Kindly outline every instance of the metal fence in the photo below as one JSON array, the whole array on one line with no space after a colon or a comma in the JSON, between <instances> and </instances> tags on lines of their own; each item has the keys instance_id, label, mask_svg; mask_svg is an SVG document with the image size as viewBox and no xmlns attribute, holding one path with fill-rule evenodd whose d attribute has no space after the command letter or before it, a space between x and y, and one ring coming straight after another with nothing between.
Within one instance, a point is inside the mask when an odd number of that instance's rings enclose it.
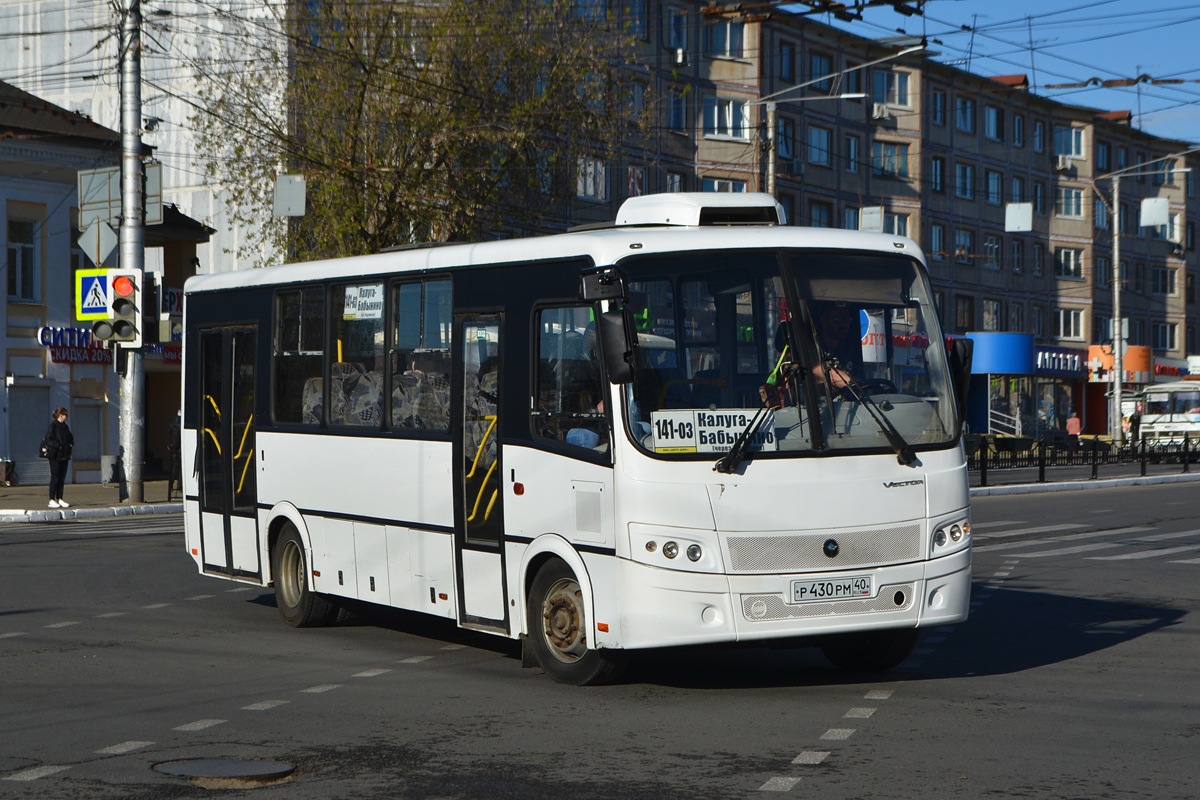
<instances>
[{"instance_id":1,"label":"metal fence","mask_svg":"<svg viewBox=\"0 0 1200 800\"><path fill-rule=\"evenodd\" d=\"M979 473L979 486L988 486L989 471L1037 468L1037 482L1046 482L1046 468L1074 466L1091 467L1090 479L1100 478L1100 467L1106 465L1140 465L1140 474L1146 476L1149 464L1178 464L1180 472L1189 473L1191 461L1200 460L1196 444L1185 434L1181 440L1174 442L1148 442L1144 440L1137 444L1116 445L1102 439L1083 439L1074 444L1043 440L1017 444L1002 437L982 437L977 441L967 443L968 457L968 469Z\"/></svg>"}]
</instances>

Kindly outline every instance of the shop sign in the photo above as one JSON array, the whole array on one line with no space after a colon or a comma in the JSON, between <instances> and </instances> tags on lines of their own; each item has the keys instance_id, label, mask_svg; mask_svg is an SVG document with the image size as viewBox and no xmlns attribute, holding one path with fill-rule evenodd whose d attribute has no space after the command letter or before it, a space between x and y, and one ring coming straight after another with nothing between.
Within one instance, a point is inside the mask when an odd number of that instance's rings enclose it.
<instances>
[{"instance_id":1,"label":"shop sign","mask_svg":"<svg viewBox=\"0 0 1200 800\"><path fill-rule=\"evenodd\" d=\"M1162 364L1154 364L1154 374L1157 376L1163 376L1178 377L1187 374L1187 370L1180 367Z\"/></svg>"},{"instance_id":2,"label":"shop sign","mask_svg":"<svg viewBox=\"0 0 1200 800\"><path fill-rule=\"evenodd\" d=\"M50 350L51 358L54 363L77 364L112 364L112 352L103 347L102 343L92 339L91 330L71 327L59 327L45 326L40 329L38 342Z\"/></svg>"},{"instance_id":3,"label":"shop sign","mask_svg":"<svg viewBox=\"0 0 1200 800\"><path fill-rule=\"evenodd\" d=\"M1041 373L1068 373L1082 377L1086 367L1082 353L1062 350L1052 350L1039 348L1036 352L1036 372Z\"/></svg>"}]
</instances>

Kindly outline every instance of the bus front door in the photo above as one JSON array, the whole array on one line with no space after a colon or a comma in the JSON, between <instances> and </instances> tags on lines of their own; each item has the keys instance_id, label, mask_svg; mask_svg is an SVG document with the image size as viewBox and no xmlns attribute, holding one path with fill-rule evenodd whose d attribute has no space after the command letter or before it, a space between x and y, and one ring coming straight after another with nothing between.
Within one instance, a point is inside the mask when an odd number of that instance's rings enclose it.
<instances>
[{"instance_id":1,"label":"bus front door","mask_svg":"<svg viewBox=\"0 0 1200 800\"><path fill-rule=\"evenodd\" d=\"M201 400L199 457L202 556L205 571L241 577L262 577L258 544L254 406L256 329L250 326L202 331L200 339Z\"/></svg>"},{"instance_id":2,"label":"bus front door","mask_svg":"<svg viewBox=\"0 0 1200 800\"><path fill-rule=\"evenodd\" d=\"M501 398L501 316L497 314L462 314L455 316L455 341L461 349L461 357L455 360L457 374L453 383L459 393L454 402L459 456L455 472L455 548L459 601L458 616L462 626L502 632L508 632L507 594L504 580L502 447L500 441L502 407Z\"/></svg>"}]
</instances>

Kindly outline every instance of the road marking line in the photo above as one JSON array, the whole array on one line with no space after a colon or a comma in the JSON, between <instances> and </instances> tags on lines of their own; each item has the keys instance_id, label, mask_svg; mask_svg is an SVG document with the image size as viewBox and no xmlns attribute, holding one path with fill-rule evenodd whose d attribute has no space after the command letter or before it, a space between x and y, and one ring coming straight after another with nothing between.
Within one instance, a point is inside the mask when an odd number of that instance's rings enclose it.
<instances>
[{"instance_id":1,"label":"road marking line","mask_svg":"<svg viewBox=\"0 0 1200 800\"><path fill-rule=\"evenodd\" d=\"M1189 559L1187 560L1176 560L1168 563L1183 564L1200 564L1200 559Z\"/></svg>"},{"instance_id":2,"label":"road marking line","mask_svg":"<svg viewBox=\"0 0 1200 800\"><path fill-rule=\"evenodd\" d=\"M1156 530L1156 527L1137 526L1124 528L1094 531L1055 537L1034 541L1009 542L972 548L974 552L988 552L1037 546L1049 543L1071 541L1107 536ZM1020 558L1023 554L1012 554L1009 558Z\"/></svg>"},{"instance_id":3,"label":"road marking line","mask_svg":"<svg viewBox=\"0 0 1200 800\"><path fill-rule=\"evenodd\" d=\"M1022 520L1008 520L1004 521L994 521L978 523L972 523L972 530L976 529L1009 525L1017 525L1026 523Z\"/></svg>"},{"instance_id":4,"label":"road marking line","mask_svg":"<svg viewBox=\"0 0 1200 800\"><path fill-rule=\"evenodd\" d=\"M96 618L113 618L126 615L130 612L120 611L122 612L110 612L103 614L97 615Z\"/></svg>"},{"instance_id":5,"label":"road marking line","mask_svg":"<svg viewBox=\"0 0 1200 800\"><path fill-rule=\"evenodd\" d=\"M224 591L227 593L235 593L251 591L251 587L241 587Z\"/></svg>"},{"instance_id":6,"label":"road marking line","mask_svg":"<svg viewBox=\"0 0 1200 800\"><path fill-rule=\"evenodd\" d=\"M197 721L176 727L172 730L183 731L198 731L224 723L227 720L219 719L202 719Z\"/></svg>"},{"instance_id":7,"label":"road marking line","mask_svg":"<svg viewBox=\"0 0 1200 800\"><path fill-rule=\"evenodd\" d=\"M870 690L864 697L864 699L873 700L887 700L894 694L894 690Z\"/></svg>"},{"instance_id":8,"label":"road marking line","mask_svg":"<svg viewBox=\"0 0 1200 800\"><path fill-rule=\"evenodd\" d=\"M17 637L19 636L28 635L27 632L8 632L6 633L0 634L0 639Z\"/></svg>"},{"instance_id":9,"label":"road marking line","mask_svg":"<svg viewBox=\"0 0 1200 800\"><path fill-rule=\"evenodd\" d=\"M1160 541L1185 537L1195 535L1200 535L1200 530L1191 530L1189 531L1175 532L1142 537L1137 538L1133 543Z\"/></svg>"},{"instance_id":10,"label":"road marking line","mask_svg":"<svg viewBox=\"0 0 1200 800\"><path fill-rule=\"evenodd\" d=\"M796 764L806 764L813 765L822 763L831 753L828 751L804 751L797 756L791 763Z\"/></svg>"},{"instance_id":11,"label":"road marking line","mask_svg":"<svg viewBox=\"0 0 1200 800\"><path fill-rule=\"evenodd\" d=\"M1021 554L1023 557L1032 558L1037 558L1076 554L1086 552L1115 548L1125 546L1120 543L1092 543L1094 544L1080 545L1040 552L1033 552Z\"/></svg>"},{"instance_id":12,"label":"road marking line","mask_svg":"<svg viewBox=\"0 0 1200 800\"><path fill-rule=\"evenodd\" d=\"M994 573L993 577L1007 577L1011 575L1011 570L1006 571L998 571Z\"/></svg>"},{"instance_id":13,"label":"road marking line","mask_svg":"<svg viewBox=\"0 0 1200 800\"><path fill-rule=\"evenodd\" d=\"M844 718L853 719L865 719L871 717L877 709L868 707L853 707L844 716Z\"/></svg>"},{"instance_id":14,"label":"road marking line","mask_svg":"<svg viewBox=\"0 0 1200 800\"><path fill-rule=\"evenodd\" d=\"M828 730L818 738L822 740L847 740L855 731L855 729L833 728Z\"/></svg>"},{"instance_id":15,"label":"road marking line","mask_svg":"<svg viewBox=\"0 0 1200 800\"><path fill-rule=\"evenodd\" d=\"M75 625L82 624L78 621L66 621L43 626L46 628L63 628Z\"/></svg>"},{"instance_id":16,"label":"road marking line","mask_svg":"<svg viewBox=\"0 0 1200 800\"><path fill-rule=\"evenodd\" d=\"M1094 510L1089 513L1100 514L1109 513L1113 511L1113 509L1101 509L1097 510Z\"/></svg>"},{"instance_id":17,"label":"road marking line","mask_svg":"<svg viewBox=\"0 0 1200 800\"><path fill-rule=\"evenodd\" d=\"M777 792L786 792L791 790L800 780L799 778L783 777L773 777L760 786L758 791Z\"/></svg>"},{"instance_id":18,"label":"road marking line","mask_svg":"<svg viewBox=\"0 0 1200 800\"><path fill-rule=\"evenodd\" d=\"M210 594L201 594L186 598L187 600L191 601L195 601L208 599L214 596Z\"/></svg>"},{"instance_id":19,"label":"road marking line","mask_svg":"<svg viewBox=\"0 0 1200 800\"><path fill-rule=\"evenodd\" d=\"M1083 545L1052 550L1018 554L1022 557L1042 557L1058 555L1067 555L1098 550L1181 538L1200 535L1200 530L1189 530L1191 531L1173 532L1140 537L1121 541ZM1129 533L1156 529L1143 527L1122 529L1107 532L1111 534Z\"/></svg>"},{"instance_id":20,"label":"road marking line","mask_svg":"<svg viewBox=\"0 0 1200 800\"><path fill-rule=\"evenodd\" d=\"M165 602L161 603L152 604L141 607L142 609L147 610L163 608L173 604Z\"/></svg>"},{"instance_id":21,"label":"road marking line","mask_svg":"<svg viewBox=\"0 0 1200 800\"><path fill-rule=\"evenodd\" d=\"M449 645L439 648L444 651L452 651L456 650L465 649L466 645L451 644L453 645Z\"/></svg>"},{"instance_id":22,"label":"road marking line","mask_svg":"<svg viewBox=\"0 0 1200 800\"><path fill-rule=\"evenodd\" d=\"M377 669L366 670L352 675L352 677L368 678L377 676L391 671L390 669L382 668L375 668Z\"/></svg>"},{"instance_id":23,"label":"road marking line","mask_svg":"<svg viewBox=\"0 0 1200 800\"><path fill-rule=\"evenodd\" d=\"M152 741L128 741L119 744L97 750L96 754L115 755L124 754L154 744Z\"/></svg>"},{"instance_id":24,"label":"road marking line","mask_svg":"<svg viewBox=\"0 0 1200 800\"><path fill-rule=\"evenodd\" d=\"M1087 527L1093 527L1087 524L1075 523L1066 523L1057 525L1030 527L990 534L978 538L988 539L1007 538L1022 535L1030 535L1040 533L1044 533L1075 529Z\"/></svg>"},{"instance_id":25,"label":"road marking line","mask_svg":"<svg viewBox=\"0 0 1200 800\"><path fill-rule=\"evenodd\" d=\"M423 655L421 656L416 656L404 659L396 663L407 664L414 664L424 662L435 657L428 655Z\"/></svg>"},{"instance_id":26,"label":"road marking line","mask_svg":"<svg viewBox=\"0 0 1200 800\"><path fill-rule=\"evenodd\" d=\"M299 690L302 693L323 693L344 686L341 684L323 684Z\"/></svg>"},{"instance_id":27,"label":"road marking line","mask_svg":"<svg viewBox=\"0 0 1200 800\"><path fill-rule=\"evenodd\" d=\"M1137 560L1169 555L1196 550L1200 549L1200 545L1187 545L1156 550L1141 551L1113 556L1101 557L1089 557L1085 560Z\"/></svg>"},{"instance_id":28,"label":"road marking line","mask_svg":"<svg viewBox=\"0 0 1200 800\"><path fill-rule=\"evenodd\" d=\"M31 781L67 770L70 766L52 765L48 765L24 770L5 777L3 780L10 781Z\"/></svg>"},{"instance_id":29,"label":"road marking line","mask_svg":"<svg viewBox=\"0 0 1200 800\"><path fill-rule=\"evenodd\" d=\"M243 707L241 710L256 711L265 711L285 704L291 701L283 700L266 700L268 701L263 701Z\"/></svg>"}]
</instances>

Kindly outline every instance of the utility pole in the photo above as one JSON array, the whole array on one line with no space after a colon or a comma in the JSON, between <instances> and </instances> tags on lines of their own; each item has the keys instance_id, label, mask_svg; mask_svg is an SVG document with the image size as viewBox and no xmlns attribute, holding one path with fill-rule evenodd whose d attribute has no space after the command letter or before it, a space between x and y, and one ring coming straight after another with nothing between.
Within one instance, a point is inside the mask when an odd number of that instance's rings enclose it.
<instances>
[{"instance_id":1,"label":"utility pole","mask_svg":"<svg viewBox=\"0 0 1200 800\"><path fill-rule=\"evenodd\" d=\"M145 242L141 126L141 23L140 0L127 0L128 4L122 24L120 93L121 99L120 129L122 142L121 183L122 206L119 233L120 268L137 271L139 287L144 285ZM144 449L144 363L141 349L128 349L117 345L113 358L120 375L119 429L121 476L121 500L140 504L144 499L143 471Z\"/></svg>"},{"instance_id":2,"label":"utility pole","mask_svg":"<svg viewBox=\"0 0 1200 800\"><path fill-rule=\"evenodd\" d=\"M1123 330L1123 322L1121 314L1121 281L1124 277L1121 273L1120 248L1120 175L1114 175L1112 179L1113 200L1111 222L1113 228L1112 247L1112 268L1113 274L1110 278L1112 289L1112 329L1111 334L1113 353L1113 409L1110 421L1111 440L1119 446L1123 443L1122 393L1124 376L1123 351L1124 347Z\"/></svg>"}]
</instances>

